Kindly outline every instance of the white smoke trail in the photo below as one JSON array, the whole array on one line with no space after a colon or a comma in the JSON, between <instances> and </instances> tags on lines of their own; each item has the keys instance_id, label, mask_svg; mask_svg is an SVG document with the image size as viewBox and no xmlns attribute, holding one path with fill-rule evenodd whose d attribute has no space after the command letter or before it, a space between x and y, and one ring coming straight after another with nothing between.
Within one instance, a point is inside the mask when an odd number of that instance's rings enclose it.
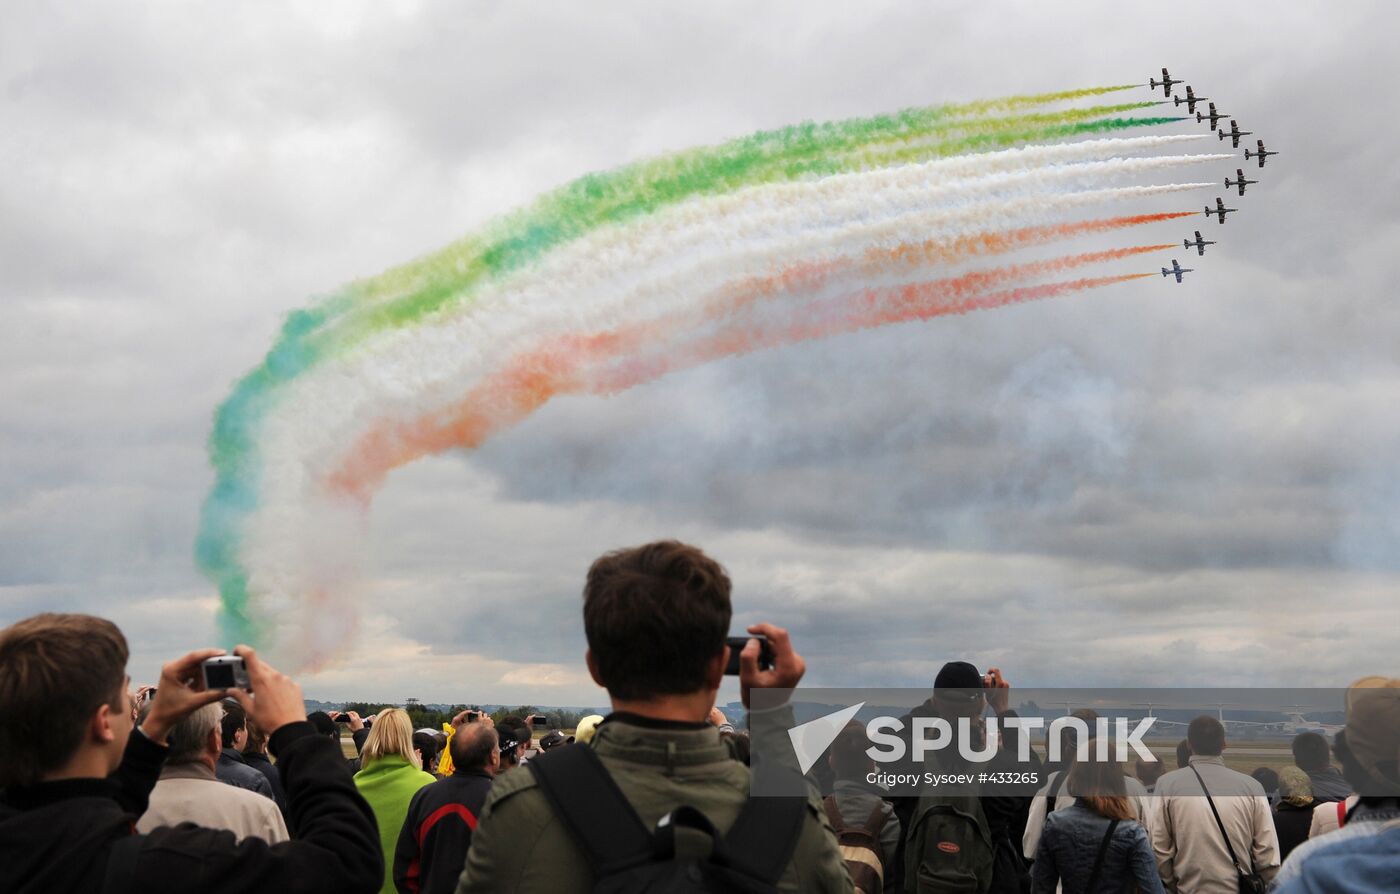
<instances>
[{"instance_id":1,"label":"white smoke trail","mask_svg":"<svg viewBox=\"0 0 1400 894\"><path fill-rule=\"evenodd\" d=\"M1204 139L1206 135L1186 134L1086 140L1074 143L1028 146L829 176L819 180L763 184L712 197L700 197L667 207L643 219L598 227L580 239L561 246L535 267L484 287L466 303L477 308L522 275L555 282L555 269L579 270L579 257L589 258L608 270L620 263L642 270L660 254L682 255L714 237L716 228L735 227L741 221L754 230L792 227L796 207L820 207L832 222L844 216L848 219L879 208L881 203L927 188L1005 172L1025 172L1048 166L1121 158L1126 155ZM379 306L404 296L395 292L357 305L355 310L324 326L328 337L334 339L335 330L359 319ZM1227 154L1171 156L1183 164L1233 158Z\"/></svg>"},{"instance_id":2,"label":"white smoke trail","mask_svg":"<svg viewBox=\"0 0 1400 894\"><path fill-rule=\"evenodd\" d=\"M738 278L760 274L792 260L818 258L906 242L1050 220L1071 208L1210 186L1200 183L1085 189L1117 178L1226 156L1119 157L1130 148L1143 149L1173 138L1147 137L1028 148L832 178L812 184L757 187L739 194L687 203L626 227L609 228L558 251L535 270L494 284L473 306L414 328L387 332L359 350L306 373L279 407L268 415L262 437L264 465L259 506L244 540L244 554L260 616L272 619L284 642L326 636L333 645L354 613L344 589L330 603L310 604L303 597L325 587L332 574L346 587L354 576L336 568L347 552L343 542L357 540L358 519L321 493L320 480L361 432L387 416L410 418L451 404L520 347L560 333L604 329L617 321L665 312Z\"/></svg>"}]
</instances>

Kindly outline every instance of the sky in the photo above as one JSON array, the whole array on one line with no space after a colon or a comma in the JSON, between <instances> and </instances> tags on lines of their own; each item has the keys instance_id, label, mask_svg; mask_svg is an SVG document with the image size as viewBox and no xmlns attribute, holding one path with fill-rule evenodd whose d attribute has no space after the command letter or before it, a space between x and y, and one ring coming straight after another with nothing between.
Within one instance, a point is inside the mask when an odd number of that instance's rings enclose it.
<instances>
[{"instance_id":1,"label":"sky","mask_svg":"<svg viewBox=\"0 0 1400 894\"><path fill-rule=\"evenodd\" d=\"M728 567L734 582L735 628L764 619L790 627L814 686L926 686L945 660L966 659L1040 686L1336 686L1392 667L1400 642L1400 312L1393 297L1400 272L1400 178L1392 161L1400 127L1385 111L1400 72L1390 41L1398 18L1387 4L1247 6L1074 3L472 4L7 4L0 59L0 625L48 609L110 616L131 639L133 679L153 680L162 661L217 640L217 594L192 561L199 510L213 480L205 448L214 407L267 350L284 316L316 295L426 253L577 175L793 122L874 114L916 105L1143 80L1166 64L1279 150L1226 227L1200 221L1156 231L1167 242L1198 226L1220 242L1186 284L1138 283L1000 311L879 329L723 361L608 397L562 397L473 453L448 453L396 471L365 518L361 623L338 659L299 676L309 698L597 705L606 700L582 666L581 585L589 562L606 550L670 536L696 543Z\"/></svg>"}]
</instances>

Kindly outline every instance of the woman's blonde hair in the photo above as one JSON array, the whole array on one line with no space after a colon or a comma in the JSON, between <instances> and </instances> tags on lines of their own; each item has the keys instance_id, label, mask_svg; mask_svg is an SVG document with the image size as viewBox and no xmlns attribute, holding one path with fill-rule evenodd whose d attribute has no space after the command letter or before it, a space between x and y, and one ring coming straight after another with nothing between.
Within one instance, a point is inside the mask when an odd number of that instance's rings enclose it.
<instances>
[{"instance_id":1,"label":"woman's blonde hair","mask_svg":"<svg viewBox=\"0 0 1400 894\"><path fill-rule=\"evenodd\" d=\"M1092 759L1084 761L1076 761L1070 769L1067 784L1068 793L1078 798L1088 808L1109 819L1129 820L1137 819L1136 813L1126 794L1126 785L1121 765L1110 761L1099 761Z\"/></svg>"},{"instance_id":2,"label":"woman's blonde hair","mask_svg":"<svg viewBox=\"0 0 1400 894\"><path fill-rule=\"evenodd\" d=\"M413 731L411 720L405 711L399 708L387 708L375 716L360 756L363 767L368 767L373 761L388 755L401 755L413 765L421 770L421 763L415 751L412 739Z\"/></svg>"}]
</instances>

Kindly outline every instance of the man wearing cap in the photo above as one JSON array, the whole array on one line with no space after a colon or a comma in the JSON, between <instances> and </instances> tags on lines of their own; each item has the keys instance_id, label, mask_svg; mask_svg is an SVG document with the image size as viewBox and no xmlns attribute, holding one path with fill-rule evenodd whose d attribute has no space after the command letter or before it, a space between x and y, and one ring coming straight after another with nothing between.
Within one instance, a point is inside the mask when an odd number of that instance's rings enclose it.
<instances>
[{"instance_id":1,"label":"man wearing cap","mask_svg":"<svg viewBox=\"0 0 1400 894\"><path fill-rule=\"evenodd\" d=\"M469 722L458 727L449 743L454 770L453 774L418 790L412 798L394 855L394 879L397 890L406 894L449 894L455 889L471 843L472 835L496 774L501 768L500 740L488 717L486 722Z\"/></svg>"},{"instance_id":2,"label":"man wearing cap","mask_svg":"<svg viewBox=\"0 0 1400 894\"><path fill-rule=\"evenodd\" d=\"M573 736L567 736L558 730L552 730L539 740L539 748L543 753L563 745L572 744L575 740Z\"/></svg>"},{"instance_id":3,"label":"man wearing cap","mask_svg":"<svg viewBox=\"0 0 1400 894\"><path fill-rule=\"evenodd\" d=\"M1342 773L1360 797L1347 812L1341 830L1304 842L1291 853L1279 871L1276 881L1278 894L1308 894L1325 891L1348 892L1400 891L1400 679L1369 677L1356 682L1347 692L1347 717L1345 729L1335 737L1334 750L1342 765Z\"/></svg>"},{"instance_id":4,"label":"man wearing cap","mask_svg":"<svg viewBox=\"0 0 1400 894\"><path fill-rule=\"evenodd\" d=\"M1028 869L1019 851L1031 800L1028 796L952 794L929 788L916 797L891 798L905 834L900 860L906 887L929 885L946 891L1019 891L1028 883ZM932 696L903 718L907 760L913 761L912 737L916 718L935 717L947 720L957 735L959 719L968 718L974 748L980 750L986 738L985 710L989 705L1003 724L996 755L987 763L969 767L953 746L930 753L924 765L909 768L917 772L1020 771L1039 769L1016 765L1020 730L1003 722L1018 715L1009 707L1009 685L998 668L990 668L985 676L967 661L954 661L946 663L936 676Z\"/></svg>"}]
</instances>

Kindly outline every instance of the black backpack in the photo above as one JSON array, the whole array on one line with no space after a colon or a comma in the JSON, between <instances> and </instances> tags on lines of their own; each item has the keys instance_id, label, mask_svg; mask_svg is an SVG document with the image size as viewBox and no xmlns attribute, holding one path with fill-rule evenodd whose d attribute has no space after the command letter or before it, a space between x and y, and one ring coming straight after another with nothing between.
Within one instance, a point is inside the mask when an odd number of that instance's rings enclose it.
<instances>
[{"instance_id":1,"label":"black backpack","mask_svg":"<svg viewBox=\"0 0 1400 894\"><path fill-rule=\"evenodd\" d=\"M693 807L679 806L661 819L654 830L647 829L590 745L569 745L533 758L528 764L539 785L576 840L587 853L595 875L594 891L603 894L679 892L739 892L753 894L772 893L793 856L808 804L804 797L750 797L727 834L721 835L707 817ZM675 853L675 836L678 826L708 833L713 843L710 855L702 859L678 859Z\"/></svg>"}]
</instances>

